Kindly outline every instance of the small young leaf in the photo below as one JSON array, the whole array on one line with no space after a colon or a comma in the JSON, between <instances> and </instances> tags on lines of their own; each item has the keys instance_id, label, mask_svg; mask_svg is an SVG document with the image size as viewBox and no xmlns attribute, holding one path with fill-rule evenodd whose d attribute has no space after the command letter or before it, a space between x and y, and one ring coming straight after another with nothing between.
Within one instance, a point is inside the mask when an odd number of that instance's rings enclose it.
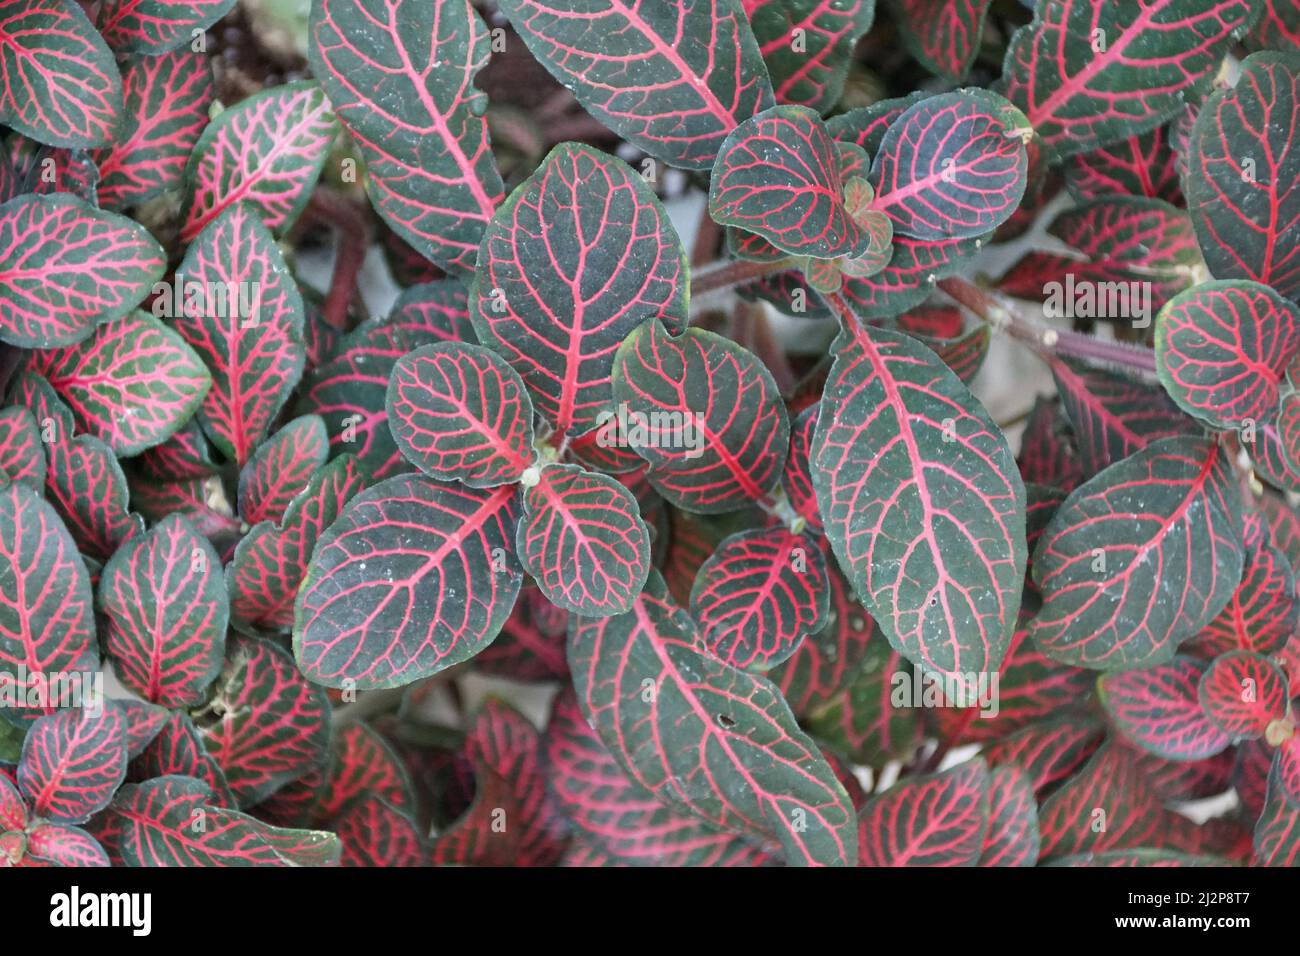
<instances>
[{"instance_id":1,"label":"small young leaf","mask_svg":"<svg viewBox=\"0 0 1300 956\"><path fill-rule=\"evenodd\" d=\"M764 498L780 478L789 439L789 422L774 379L756 357L725 338L693 328L674 338L658 320L648 322L629 335L618 350L613 369L613 395L632 423L624 440L651 466L648 475L655 489L678 508L705 514L732 511Z\"/></svg>"},{"instance_id":2,"label":"small young leaf","mask_svg":"<svg viewBox=\"0 0 1300 956\"><path fill-rule=\"evenodd\" d=\"M763 672L791 657L805 636L820 631L828 622L829 587L822 551L813 537L775 528L737 533L727 538L699 570L691 593L690 610L700 627L704 647L731 666Z\"/></svg>"},{"instance_id":3,"label":"small young leaf","mask_svg":"<svg viewBox=\"0 0 1300 956\"><path fill-rule=\"evenodd\" d=\"M1282 669L1269 658L1251 651L1237 650L1218 657L1203 674L1198 685L1199 700L1210 721L1221 731L1235 740L1254 739L1264 735L1272 722L1285 719L1288 711L1288 681Z\"/></svg>"},{"instance_id":4,"label":"small young leaf","mask_svg":"<svg viewBox=\"0 0 1300 956\"><path fill-rule=\"evenodd\" d=\"M1011 104L991 93L968 90L927 98L908 108L888 129L875 156L870 181L877 195L872 208L890 216L896 232L920 239L937 240L980 237L1000 225L1018 207L1027 183L1028 159L1022 134L1029 122Z\"/></svg>"},{"instance_id":5,"label":"small young leaf","mask_svg":"<svg viewBox=\"0 0 1300 956\"><path fill-rule=\"evenodd\" d=\"M263 443L240 473L238 493L238 510L241 518L249 524L265 521L279 522L296 496L307 487L313 475L319 473L329 457L328 437L323 420L319 416L307 415L292 420Z\"/></svg>"},{"instance_id":6,"label":"small young leaf","mask_svg":"<svg viewBox=\"0 0 1300 956\"><path fill-rule=\"evenodd\" d=\"M576 465L555 464L543 467L535 485L525 484L522 515L517 532L518 558L554 605L589 618L627 613L644 586L650 570L650 536L634 496L614 478L588 472Z\"/></svg>"}]
</instances>

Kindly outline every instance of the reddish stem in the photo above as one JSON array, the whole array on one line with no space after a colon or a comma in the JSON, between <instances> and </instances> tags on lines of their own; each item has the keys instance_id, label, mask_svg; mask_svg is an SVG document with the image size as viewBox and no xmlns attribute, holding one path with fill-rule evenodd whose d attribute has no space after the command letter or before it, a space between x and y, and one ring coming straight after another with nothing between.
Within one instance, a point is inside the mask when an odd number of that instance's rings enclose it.
<instances>
[{"instance_id":1,"label":"reddish stem","mask_svg":"<svg viewBox=\"0 0 1300 956\"><path fill-rule=\"evenodd\" d=\"M371 238L370 223L355 204L327 189L316 189L309 201L307 209L312 217L331 226L335 234L336 257L330 286L322 310L326 322L332 327L342 331L347 329L349 308L357 293L359 276Z\"/></svg>"},{"instance_id":2,"label":"reddish stem","mask_svg":"<svg viewBox=\"0 0 1300 956\"><path fill-rule=\"evenodd\" d=\"M746 260L736 260L717 264L697 270L691 279L691 296L695 297L749 283L770 275L788 270L793 267L790 259L783 259L775 262L761 262Z\"/></svg>"}]
</instances>

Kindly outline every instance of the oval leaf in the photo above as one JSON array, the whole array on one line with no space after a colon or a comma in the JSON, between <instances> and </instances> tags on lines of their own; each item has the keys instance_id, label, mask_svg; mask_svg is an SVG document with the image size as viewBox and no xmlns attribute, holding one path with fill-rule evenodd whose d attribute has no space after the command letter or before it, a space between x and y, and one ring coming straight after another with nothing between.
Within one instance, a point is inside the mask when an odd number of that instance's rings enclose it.
<instances>
[{"instance_id":1,"label":"oval leaf","mask_svg":"<svg viewBox=\"0 0 1300 956\"><path fill-rule=\"evenodd\" d=\"M425 346L400 358L393 369L386 400L388 423L394 440L405 457L431 477L441 480L457 480L472 487L490 487L517 481L533 461L533 408L519 374L504 360L486 348L465 343L446 342Z\"/></svg>"},{"instance_id":2,"label":"oval leaf","mask_svg":"<svg viewBox=\"0 0 1300 956\"><path fill-rule=\"evenodd\" d=\"M1232 742L1228 736L1208 720L1197 695L1197 687L1205 668L1204 664L1181 656L1164 665L1104 675L1100 683L1101 700L1111 718L1125 737L1151 753L1174 760L1190 761L1203 759L1225 750Z\"/></svg>"},{"instance_id":3,"label":"oval leaf","mask_svg":"<svg viewBox=\"0 0 1300 956\"><path fill-rule=\"evenodd\" d=\"M912 866L972 866L979 862L989 821L989 771L983 760L977 758L940 774L903 781L873 800L861 811L860 825L861 865L885 867Z\"/></svg>"},{"instance_id":4,"label":"oval leaf","mask_svg":"<svg viewBox=\"0 0 1300 956\"><path fill-rule=\"evenodd\" d=\"M28 732L18 770L19 786L36 816L59 823L80 823L108 805L126 775L127 761L125 722L119 709L102 701L97 711L66 710L38 719Z\"/></svg>"},{"instance_id":5,"label":"oval leaf","mask_svg":"<svg viewBox=\"0 0 1300 956\"><path fill-rule=\"evenodd\" d=\"M1225 734L1237 741L1263 737L1273 721L1284 721L1288 712L1288 681L1282 669L1270 659L1254 652L1241 650L1222 655L1212 662L1199 681L1198 689L1200 702L1210 721Z\"/></svg>"},{"instance_id":6,"label":"oval leaf","mask_svg":"<svg viewBox=\"0 0 1300 956\"><path fill-rule=\"evenodd\" d=\"M1026 559L1025 490L1004 435L974 397L933 352L903 334L869 328L842 334L833 347L836 358L825 391L812 448L813 478L828 537L841 566L892 645L918 666L942 673L981 673L996 669L1007 649L1019 608Z\"/></svg>"},{"instance_id":7,"label":"oval leaf","mask_svg":"<svg viewBox=\"0 0 1300 956\"><path fill-rule=\"evenodd\" d=\"M318 543L295 607L294 654L307 678L326 686L368 688L400 686L469 658L492 641L505 622L520 587L521 574L513 560L515 497L513 486L482 490L434 482L421 476L402 475L383 481L355 497Z\"/></svg>"},{"instance_id":8,"label":"oval leaf","mask_svg":"<svg viewBox=\"0 0 1300 956\"><path fill-rule=\"evenodd\" d=\"M590 617L627 613L644 586L650 569L650 536L634 496L616 480L572 465L555 464L542 468L535 484L524 483L523 513L517 532L518 555L525 569L532 575L547 598L558 607Z\"/></svg>"}]
</instances>

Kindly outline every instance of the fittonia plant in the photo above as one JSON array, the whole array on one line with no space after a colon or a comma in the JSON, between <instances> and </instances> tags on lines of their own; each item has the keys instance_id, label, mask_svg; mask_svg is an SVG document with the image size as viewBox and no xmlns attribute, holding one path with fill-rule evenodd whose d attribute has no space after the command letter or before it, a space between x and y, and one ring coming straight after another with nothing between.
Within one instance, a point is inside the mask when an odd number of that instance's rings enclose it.
<instances>
[{"instance_id":1,"label":"fittonia plant","mask_svg":"<svg viewBox=\"0 0 1300 956\"><path fill-rule=\"evenodd\" d=\"M1153 865L1231 862L1290 865L1300 853L1300 752L1290 684L1300 680L1296 570L1300 565L1300 398L1291 375L1300 350L1300 5L1293 0L888 0L370 0L315 0L303 21L253 2L0 0L0 865ZM523 715L508 690L523 681L553 689L549 713ZM1233 791L1202 824L1175 807ZM466 674L514 680L478 702ZM386 305L380 249L400 292ZM1019 408L984 407L999 387Z\"/></svg>"}]
</instances>

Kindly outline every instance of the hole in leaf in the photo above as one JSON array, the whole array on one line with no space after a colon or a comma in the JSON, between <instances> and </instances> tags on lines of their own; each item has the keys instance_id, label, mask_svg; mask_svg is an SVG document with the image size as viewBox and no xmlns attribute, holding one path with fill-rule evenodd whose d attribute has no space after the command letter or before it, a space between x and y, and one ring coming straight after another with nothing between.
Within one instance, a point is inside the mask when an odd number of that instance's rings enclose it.
<instances>
[{"instance_id":1,"label":"hole in leaf","mask_svg":"<svg viewBox=\"0 0 1300 956\"><path fill-rule=\"evenodd\" d=\"M716 719L719 725L725 729L733 729L736 725L736 720L730 716L725 714L718 714Z\"/></svg>"}]
</instances>

